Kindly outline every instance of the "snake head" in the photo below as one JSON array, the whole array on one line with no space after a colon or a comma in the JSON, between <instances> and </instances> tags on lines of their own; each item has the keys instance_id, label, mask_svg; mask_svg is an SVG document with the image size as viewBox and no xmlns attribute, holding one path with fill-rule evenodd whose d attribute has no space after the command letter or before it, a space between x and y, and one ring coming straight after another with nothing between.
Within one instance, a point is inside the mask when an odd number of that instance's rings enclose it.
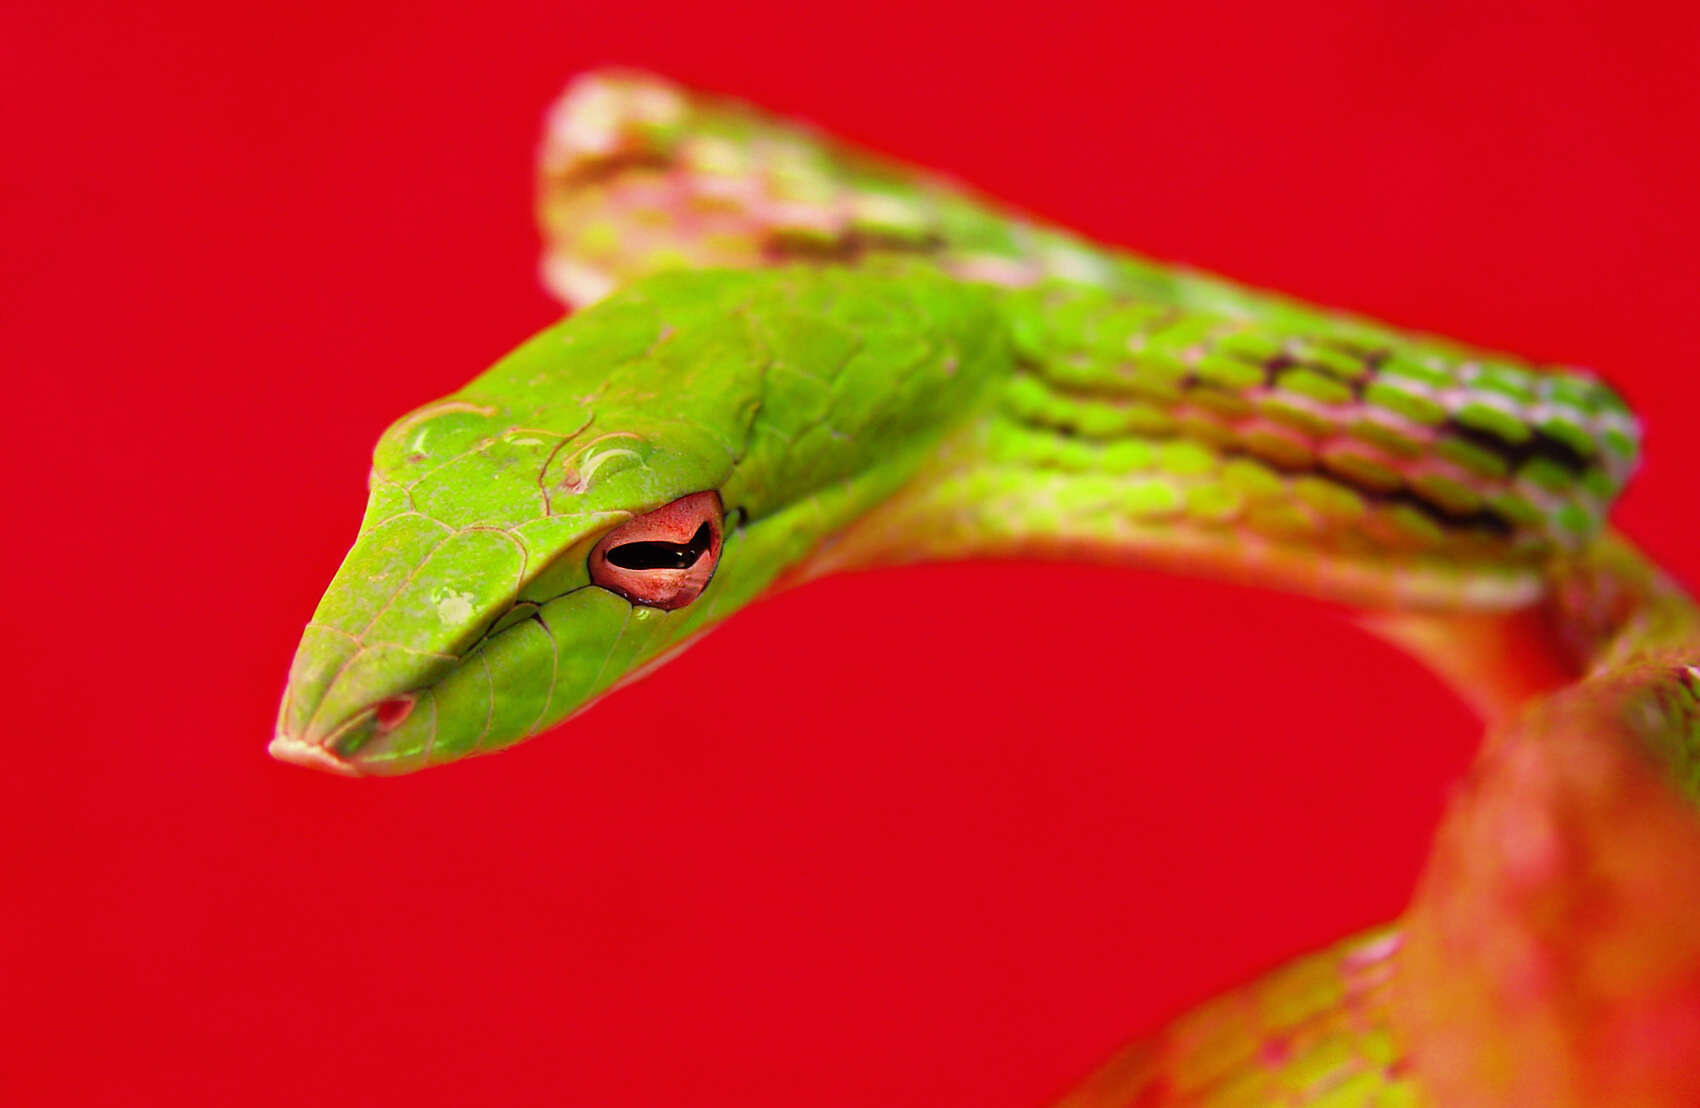
<instances>
[{"instance_id":1,"label":"snake head","mask_svg":"<svg viewBox=\"0 0 1700 1108\"><path fill-rule=\"evenodd\" d=\"M281 708L272 753L285 761L350 775L405 772L504 747L566 719L754 599L917 469L941 425L986 381L988 319L972 299L940 282L908 286L819 270L767 273L675 273L648 279L533 338L461 391L404 416L384 433L375 451L369 502L359 535L302 636Z\"/></svg>"},{"instance_id":2,"label":"snake head","mask_svg":"<svg viewBox=\"0 0 1700 1108\"><path fill-rule=\"evenodd\" d=\"M613 417L611 406L567 403L546 412L505 400L498 389L459 394L414 412L385 432L376 452L370 501L361 532L302 637L272 750L281 759L345 773L398 772L499 747L586 705L642 659L684 642L700 625L713 600L704 601L725 544L725 517L718 488L731 472L732 445L709 434L680 435L661 420ZM732 388L706 420L736 428L744 420ZM519 355L571 346L559 332L547 332Z\"/></svg>"}]
</instances>

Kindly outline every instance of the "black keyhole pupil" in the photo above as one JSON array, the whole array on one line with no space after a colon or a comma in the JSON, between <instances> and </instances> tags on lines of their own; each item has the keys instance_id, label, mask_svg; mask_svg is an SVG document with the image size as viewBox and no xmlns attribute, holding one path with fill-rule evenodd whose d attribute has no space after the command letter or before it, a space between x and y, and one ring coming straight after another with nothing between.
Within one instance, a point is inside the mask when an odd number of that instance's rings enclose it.
<instances>
[{"instance_id":1,"label":"black keyhole pupil","mask_svg":"<svg viewBox=\"0 0 1700 1108\"><path fill-rule=\"evenodd\" d=\"M643 541L620 544L608 550L605 556L608 562L617 567L630 570L687 569L694 565L710 547L712 540L710 528L704 521L687 543L674 543L662 541Z\"/></svg>"}]
</instances>

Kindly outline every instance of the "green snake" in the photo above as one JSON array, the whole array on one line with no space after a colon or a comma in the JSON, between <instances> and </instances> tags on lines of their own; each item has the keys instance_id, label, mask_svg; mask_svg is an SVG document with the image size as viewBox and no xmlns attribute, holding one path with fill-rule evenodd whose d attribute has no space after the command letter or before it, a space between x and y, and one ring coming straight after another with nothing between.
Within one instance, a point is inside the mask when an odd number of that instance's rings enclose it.
<instances>
[{"instance_id":1,"label":"green snake","mask_svg":"<svg viewBox=\"0 0 1700 1108\"><path fill-rule=\"evenodd\" d=\"M1548 368L1311 306L1097 245L1008 210L946 180L850 148L798 124L632 72L580 77L550 110L539 165L544 282L575 310L462 388L399 419L378 441L361 531L304 632L278 716L275 757L348 776L404 773L500 749L556 726L765 594L840 569L991 555L1087 559L1280 587L1351 607L1451 680L1489 720L1483 751L1449 808L1409 910L1397 923L1308 956L1192 1012L1115 1058L1064 1101L1069 1105L1695 1105L1700 1097L1700 621L1685 594L1604 523L1639 454L1639 424L1615 393L1582 370Z\"/></svg>"}]
</instances>

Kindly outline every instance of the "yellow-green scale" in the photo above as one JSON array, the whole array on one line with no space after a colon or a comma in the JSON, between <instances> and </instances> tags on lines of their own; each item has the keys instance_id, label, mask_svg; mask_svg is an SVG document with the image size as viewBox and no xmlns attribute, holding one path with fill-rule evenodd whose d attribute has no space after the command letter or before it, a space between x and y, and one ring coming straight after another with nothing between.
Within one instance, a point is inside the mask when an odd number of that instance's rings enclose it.
<instances>
[{"instance_id":1,"label":"yellow-green scale","mask_svg":"<svg viewBox=\"0 0 1700 1108\"><path fill-rule=\"evenodd\" d=\"M1549 559L1594 534L1630 463L1604 433L1623 418L1614 396L1584 377L1544 373L1355 321L1277 306L1274 321L1053 280L1000 293L1013 338L1015 364L982 413L951 438L910 490L858 527L851 547L867 561L1005 554L1085 556L1235 578L1368 606L1518 607L1535 599ZM1572 422L1588 422L1594 437L1566 443L1535 430L1567 389L1594 407ZM1379 399L1380 389L1420 389L1434 398L1438 416L1419 418ZM1503 435L1462 418L1469 407L1491 402L1524 433ZM1490 395L1474 385L1489 364L1502 386Z\"/></svg>"},{"instance_id":2,"label":"yellow-green scale","mask_svg":"<svg viewBox=\"0 0 1700 1108\"><path fill-rule=\"evenodd\" d=\"M1255 982L1208 1001L1174 1021L1155 1038L1143 1041L1109 1062L1055 1108L1085 1108L1129 1104L1189 1108L1418 1108L1425 1103L1411 1083L1390 1021L1391 985L1398 946L1397 933L1384 927L1290 962Z\"/></svg>"}]
</instances>

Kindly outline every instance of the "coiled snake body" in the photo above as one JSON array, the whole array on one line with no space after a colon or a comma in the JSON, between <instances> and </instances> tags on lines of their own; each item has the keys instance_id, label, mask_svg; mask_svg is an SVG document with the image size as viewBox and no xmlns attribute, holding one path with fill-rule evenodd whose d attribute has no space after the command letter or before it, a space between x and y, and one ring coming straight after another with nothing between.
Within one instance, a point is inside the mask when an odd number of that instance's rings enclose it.
<instances>
[{"instance_id":1,"label":"coiled snake body","mask_svg":"<svg viewBox=\"0 0 1700 1108\"><path fill-rule=\"evenodd\" d=\"M1349 603L1456 683L1491 723L1482 753L1446 817L1409 912L1393 925L1307 957L1194 1012L1112 1061L1064 1102L1072 1105L1694 1105L1700 1095L1700 837L1700 636L1690 600L1603 522L1638 452L1637 422L1612 391L1581 371L1547 369L1141 260L1016 216L946 181L852 150L797 125L637 74L602 73L577 80L551 111L539 170L545 282L579 313L534 337L462 390L401 418L378 443L362 530L301 639L271 749L281 759L345 774L397 774L501 748L552 727L771 589L844 568L993 554L1066 556L1227 577Z\"/></svg>"}]
</instances>

